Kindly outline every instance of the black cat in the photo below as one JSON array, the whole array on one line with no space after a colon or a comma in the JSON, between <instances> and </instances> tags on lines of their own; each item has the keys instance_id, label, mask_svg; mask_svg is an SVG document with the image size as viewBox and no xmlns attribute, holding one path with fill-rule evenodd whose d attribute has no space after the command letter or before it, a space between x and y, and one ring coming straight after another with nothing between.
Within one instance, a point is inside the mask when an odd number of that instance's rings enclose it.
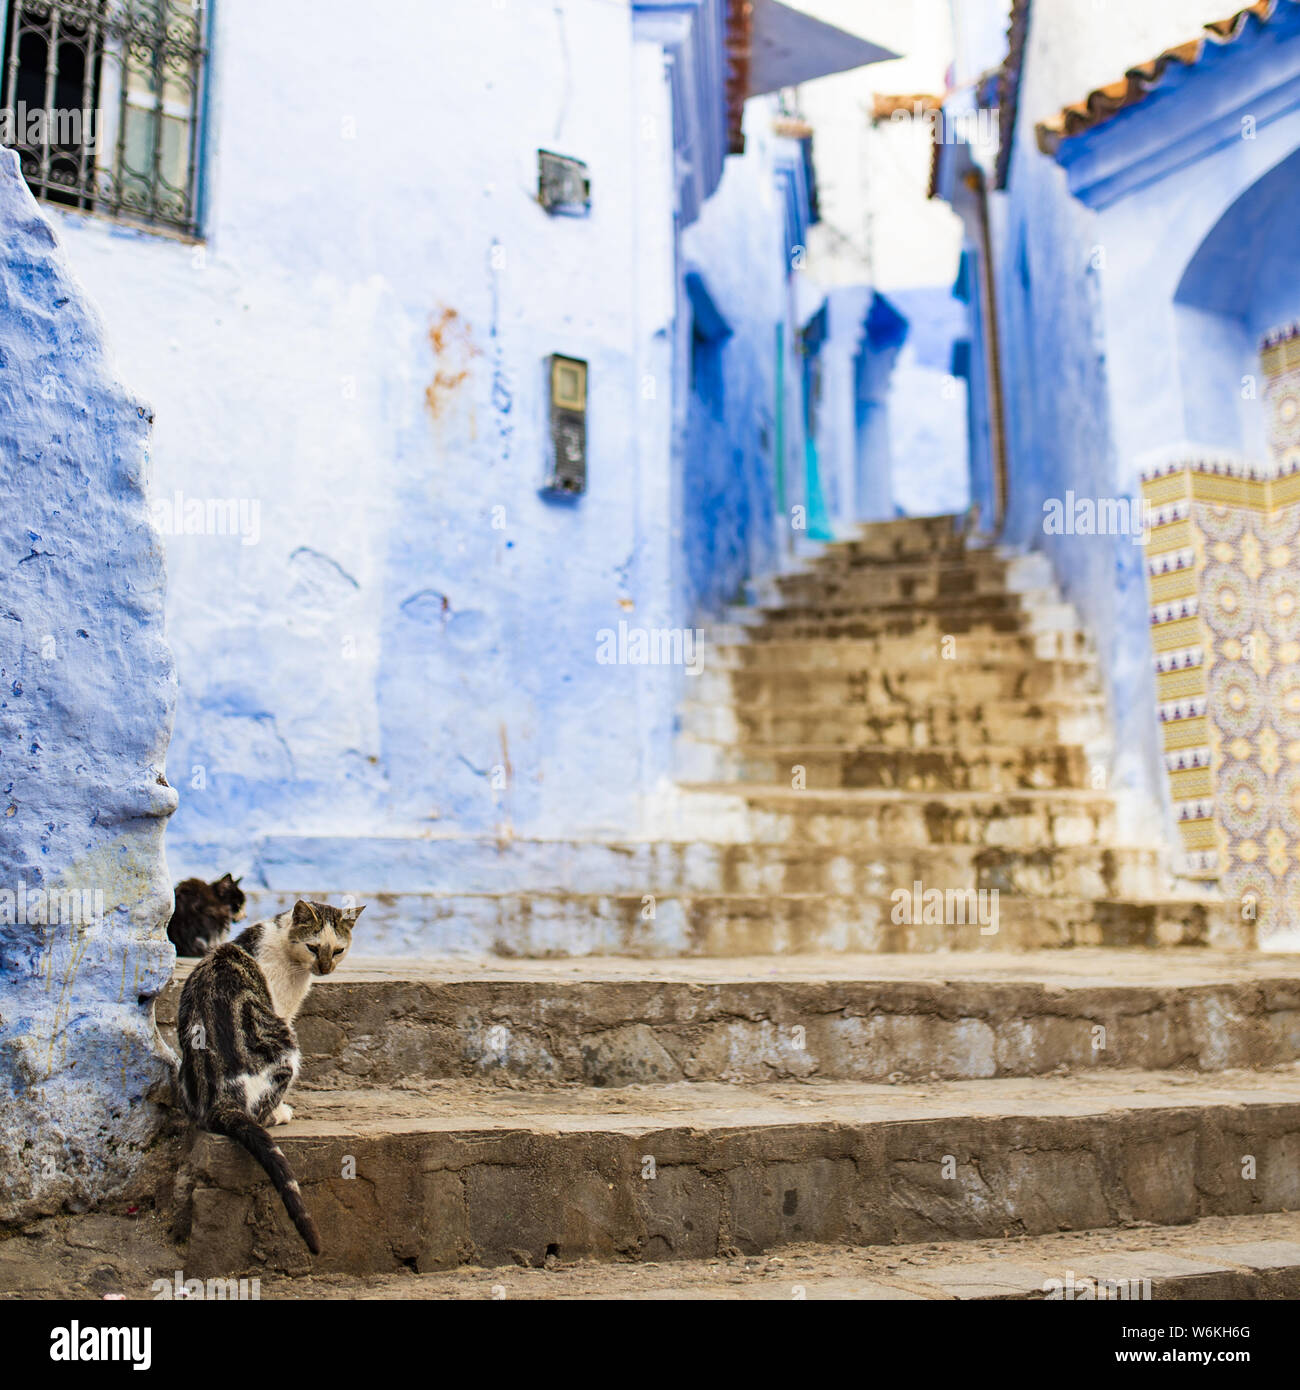
<instances>
[{"instance_id":1,"label":"black cat","mask_svg":"<svg viewBox=\"0 0 1300 1390\"><path fill-rule=\"evenodd\" d=\"M202 956L221 944L233 923L242 917L246 897L238 885L239 881L228 873L210 885L197 877L184 880L176 886L174 911L168 927L168 934L180 956Z\"/></svg>"}]
</instances>

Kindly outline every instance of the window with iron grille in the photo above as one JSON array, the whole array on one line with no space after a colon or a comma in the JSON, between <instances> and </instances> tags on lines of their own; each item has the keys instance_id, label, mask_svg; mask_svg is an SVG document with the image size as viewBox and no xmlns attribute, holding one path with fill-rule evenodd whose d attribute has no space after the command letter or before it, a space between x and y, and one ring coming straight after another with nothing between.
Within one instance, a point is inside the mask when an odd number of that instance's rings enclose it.
<instances>
[{"instance_id":1,"label":"window with iron grille","mask_svg":"<svg viewBox=\"0 0 1300 1390\"><path fill-rule=\"evenodd\" d=\"M2 73L4 104L0 141L17 149L24 177L36 197L62 205L194 235L197 230L198 159L205 64L205 0L10 0Z\"/></svg>"}]
</instances>

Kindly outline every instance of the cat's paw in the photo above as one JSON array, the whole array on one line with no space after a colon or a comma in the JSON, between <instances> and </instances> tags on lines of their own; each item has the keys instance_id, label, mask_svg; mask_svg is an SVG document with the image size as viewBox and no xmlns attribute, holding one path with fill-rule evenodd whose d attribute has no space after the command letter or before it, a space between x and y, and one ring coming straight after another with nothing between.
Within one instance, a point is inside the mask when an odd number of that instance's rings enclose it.
<instances>
[{"instance_id":1,"label":"cat's paw","mask_svg":"<svg viewBox=\"0 0 1300 1390\"><path fill-rule=\"evenodd\" d=\"M280 1103L272 1113L268 1123L272 1126L290 1123L293 1117L293 1110L287 1103Z\"/></svg>"}]
</instances>

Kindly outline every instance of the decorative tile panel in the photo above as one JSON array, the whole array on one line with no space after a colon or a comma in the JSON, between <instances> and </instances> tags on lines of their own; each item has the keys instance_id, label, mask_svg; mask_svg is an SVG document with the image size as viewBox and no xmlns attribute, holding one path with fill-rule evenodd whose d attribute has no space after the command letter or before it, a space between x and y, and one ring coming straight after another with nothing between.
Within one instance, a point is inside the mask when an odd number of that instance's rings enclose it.
<instances>
[{"instance_id":1,"label":"decorative tile panel","mask_svg":"<svg viewBox=\"0 0 1300 1390\"><path fill-rule=\"evenodd\" d=\"M1184 854L1184 871L1191 876L1219 880L1225 894L1255 912L1260 939L1300 927L1300 325L1267 338L1261 350L1270 458L1263 464L1222 457L1187 457L1144 469L1142 485L1150 521L1147 566L1152 647L1163 755Z\"/></svg>"}]
</instances>

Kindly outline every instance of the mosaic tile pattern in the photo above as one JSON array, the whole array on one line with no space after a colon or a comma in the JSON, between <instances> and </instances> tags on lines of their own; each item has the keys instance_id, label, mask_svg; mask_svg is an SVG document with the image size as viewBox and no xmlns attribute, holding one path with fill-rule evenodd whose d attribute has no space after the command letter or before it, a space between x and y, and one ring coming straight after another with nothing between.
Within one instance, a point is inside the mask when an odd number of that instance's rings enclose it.
<instances>
[{"instance_id":1,"label":"mosaic tile pattern","mask_svg":"<svg viewBox=\"0 0 1300 1390\"><path fill-rule=\"evenodd\" d=\"M1184 871L1194 877L1220 880L1225 896L1241 900L1256 916L1260 938L1300 928L1300 326L1268 338L1263 347L1264 401L1269 423L1269 460L1264 466L1219 457L1166 462L1143 473L1142 485L1151 520L1147 567L1153 654L1164 759L1184 853Z\"/></svg>"}]
</instances>

